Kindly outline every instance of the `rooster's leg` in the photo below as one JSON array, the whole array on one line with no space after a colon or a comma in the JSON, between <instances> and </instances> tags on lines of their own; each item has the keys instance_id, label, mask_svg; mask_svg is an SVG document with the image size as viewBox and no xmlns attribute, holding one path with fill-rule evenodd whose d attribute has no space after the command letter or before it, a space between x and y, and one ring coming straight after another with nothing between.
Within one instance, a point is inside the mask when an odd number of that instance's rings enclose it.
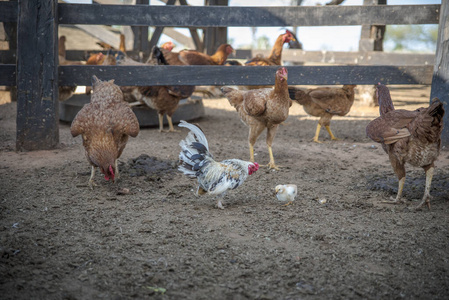
<instances>
[{"instance_id":1,"label":"rooster's leg","mask_svg":"<svg viewBox=\"0 0 449 300\"><path fill-rule=\"evenodd\" d=\"M404 185L405 181L405 176L399 180L398 187L398 192L396 198L391 200L386 200L382 201L383 203L394 204L400 203L404 201L401 199Z\"/></svg>"},{"instance_id":2,"label":"rooster's leg","mask_svg":"<svg viewBox=\"0 0 449 300\"><path fill-rule=\"evenodd\" d=\"M317 126L315 135L313 139L313 142L320 143L321 143L318 139L320 132L321 128L321 124L318 123Z\"/></svg>"},{"instance_id":3,"label":"rooster's leg","mask_svg":"<svg viewBox=\"0 0 449 300\"><path fill-rule=\"evenodd\" d=\"M217 202L217 207L220 209L224 209L224 205L223 207L222 202L223 198L222 197L218 197Z\"/></svg>"},{"instance_id":4,"label":"rooster's leg","mask_svg":"<svg viewBox=\"0 0 449 300\"><path fill-rule=\"evenodd\" d=\"M330 125L326 125L325 127L329 134L331 138L331 140L340 140L334 136L330 128Z\"/></svg>"},{"instance_id":5,"label":"rooster's leg","mask_svg":"<svg viewBox=\"0 0 449 300\"><path fill-rule=\"evenodd\" d=\"M93 189L93 186L96 186L95 182L93 180L95 173L95 168L93 165L91 171L91 176L89 180L88 184L91 189Z\"/></svg>"},{"instance_id":6,"label":"rooster's leg","mask_svg":"<svg viewBox=\"0 0 449 300\"><path fill-rule=\"evenodd\" d=\"M430 191L431 183L433 175L434 169L435 168L431 167L426 171L426 182L424 195L422 200L420 203L416 208L417 209L421 208L423 204L427 204L426 205L430 211Z\"/></svg>"}]
</instances>

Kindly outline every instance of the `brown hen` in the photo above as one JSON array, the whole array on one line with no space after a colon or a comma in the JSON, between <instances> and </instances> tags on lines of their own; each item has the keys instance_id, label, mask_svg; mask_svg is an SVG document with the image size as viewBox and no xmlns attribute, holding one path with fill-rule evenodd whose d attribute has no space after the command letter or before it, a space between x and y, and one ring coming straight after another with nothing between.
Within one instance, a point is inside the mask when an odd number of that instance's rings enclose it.
<instances>
[{"instance_id":1,"label":"brown hen","mask_svg":"<svg viewBox=\"0 0 449 300\"><path fill-rule=\"evenodd\" d=\"M231 45L227 44L223 44L218 47L216 52L212 55L208 55L194 50L183 50L179 52L172 52L165 49L161 49L162 52L166 60L169 65L223 65L227 58L234 50Z\"/></svg>"},{"instance_id":2,"label":"brown hen","mask_svg":"<svg viewBox=\"0 0 449 300\"><path fill-rule=\"evenodd\" d=\"M276 134L279 124L283 122L287 119L292 102L289 96L287 83L288 73L286 68L280 67L276 72L274 89L270 88L257 89L253 90L245 91L238 90L230 87L223 87L222 92L228 99L231 105L235 107L241 119L249 128L249 137L250 159L254 163L254 145L258 137L266 127L267 130L267 137L266 141L268 148L270 159L268 166L270 168L279 169L275 163L272 151L272 143Z\"/></svg>"},{"instance_id":3,"label":"brown hen","mask_svg":"<svg viewBox=\"0 0 449 300\"><path fill-rule=\"evenodd\" d=\"M420 208L425 203L430 210L430 188L434 170L434 163L439 154L441 145L441 134L443 127L444 106L436 97L432 102L428 108L420 108L414 111L402 110L396 110L393 105L389 91L386 86L379 84L377 87L377 93L379 104L380 117L370 122L366 128L366 133L372 140L381 144L384 151L388 154L391 165L399 180L398 191L396 198L391 201L383 201L389 203L395 203L402 202L401 198L405 181L405 164L408 163L413 166L422 167L426 174L425 192L422 200L416 208Z\"/></svg>"},{"instance_id":4,"label":"brown hen","mask_svg":"<svg viewBox=\"0 0 449 300\"><path fill-rule=\"evenodd\" d=\"M119 87L111 81L102 81L93 75L93 92L91 98L91 102L85 105L78 113L72 123L71 128L71 133L74 138L81 134L83 139L83 144L88 162L92 165L91 176L89 180L89 186L92 188L95 184L93 180L95 173L95 168L98 167L103 174L106 180L119 178L118 159L121 155L126 145L129 136L136 137L139 132L139 124L137 119L131 108L123 99L123 95Z\"/></svg>"},{"instance_id":5,"label":"brown hen","mask_svg":"<svg viewBox=\"0 0 449 300\"><path fill-rule=\"evenodd\" d=\"M265 58L265 57L261 56L257 56L245 62L245 66L264 66L277 65L281 65L282 59L281 61L283 46L285 43L289 43L290 41L295 40L291 32L287 30L286 33L280 35L276 40L269 56Z\"/></svg>"},{"instance_id":6,"label":"brown hen","mask_svg":"<svg viewBox=\"0 0 449 300\"><path fill-rule=\"evenodd\" d=\"M311 116L320 117L317 127L315 135L313 139L314 142L320 143L319 138L321 127L324 126L328 132L332 140L338 140L333 134L330 128L330 121L334 115L342 116L346 115L350 110L354 101L354 89L357 85L345 85L341 88L333 88L327 87L305 90L299 88L291 87L288 88L291 99L303 106L305 111Z\"/></svg>"},{"instance_id":7,"label":"brown hen","mask_svg":"<svg viewBox=\"0 0 449 300\"><path fill-rule=\"evenodd\" d=\"M175 132L172 119L172 116L178 107L180 100L191 96L195 90L195 86L123 86L121 88L127 100L132 99L146 105L151 108L157 111L159 122L159 131L163 133L163 116L166 115L167 117L169 128L168 132ZM134 62L130 59L123 60L119 63L124 65L131 64L149 65L162 64L168 64L162 53L161 48L155 47L153 49L153 59L145 64Z\"/></svg>"}]
</instances>

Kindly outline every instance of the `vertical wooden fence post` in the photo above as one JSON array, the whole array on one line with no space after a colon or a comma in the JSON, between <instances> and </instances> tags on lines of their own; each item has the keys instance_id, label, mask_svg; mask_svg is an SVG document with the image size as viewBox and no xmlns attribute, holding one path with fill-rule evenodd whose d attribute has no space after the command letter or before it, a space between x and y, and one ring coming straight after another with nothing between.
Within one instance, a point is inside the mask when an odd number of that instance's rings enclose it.
<instances>
[{"instance_id":1,"label":"vertical wooden fence post","mask_svg":"<svg viewBox=\"0 0 449 300\"><path fill-rule=\"evenodd\" d=\"M54 149L59 144L58 109L57 38L57 0L19 0L17 67L17 86L18 90L17 107L17 129L16 150L23 151Z\"/></svg>"},{"instance_id":2,"label":"vertical wooden fence post","mask_svg":"<svg viewBox=\"0 0 449 300\"><path fill-rule=\"evenodd\" d=\"M446 111L443 119L444 125L442 136L442 142L443 146L449 146L449 5L448 1L442 1L441 5L438 34L437 49L435 59L434 71L432 79L431 92L431 99L437 97L444 103L444 107Z\"/></svg>"},{"instance_id":3,"label":"vertical wooden fence post","mask_svg":"<svg viewBox=\"0 0 449 300\"><path fill-rule=\"evenodd\" d=\"M214 54L218 47L222 44L227 43L227 27L208 27L205 29L204 44L206 51L206 53L210 55ZM228 6L230 1L226 0L207 0L205 5L216 6Z\"/></svg>"}]
</instances>

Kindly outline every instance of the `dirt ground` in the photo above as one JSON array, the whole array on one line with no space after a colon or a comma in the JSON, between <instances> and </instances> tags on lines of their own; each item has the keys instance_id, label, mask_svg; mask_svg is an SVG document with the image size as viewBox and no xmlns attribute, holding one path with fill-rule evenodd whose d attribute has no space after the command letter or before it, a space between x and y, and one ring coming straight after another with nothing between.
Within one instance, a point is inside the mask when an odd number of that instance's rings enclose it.
<instances>
[{"instance_id":1,"label":"dirt ground","mask_svg":"<svg viewBox=\"0 0 449 300\"><path fill-rule=\"evenodd\" d=\"M340 141L330 142L326 131L321 134L322 145L311 142L318 119L306 115L300 105L294 104L288 119L278 132L273 148L276 162L285 168L272 172L264 168L248 178L244 185L228 194L224 202L225 210L217 209L211 196L194 196L195 182L179 173L176 168L180 140L186 136L187 130L171 134L158 132L157 128L143 128L137 138L131 138L120 160L121 180L114 184L105 181L98 171L95 179L98 185L93 191L87 187L90 171L80 139L70 137L69 124L60 123L61 147L57 150L15 153L15 103L6 103L0 107L0 299L350 299L446 299L449 294L449 152L443 148L432 182L432 209L414 210L424 193L425 175L421 169L409 167L404 192L407 203L394 206L380 202L397 194L397 181L385 152L365 136L365 127L370 120L378 116L378 108L355 105L348 116L334 118L331 125ZM217 159L235 158L248 159L247 130L225 98L204 100L206 115L197 121L205 132L212 152ZM391 90L397 108L413 109L425 105L430 92L428 87L398 86ZM274 186L289 183L297 184L299 193L294 205L283 207L274 197ZM256 144L256 159L261 165L269 162L264 133ZM123 195L119 193L124 187L131 193Z\"/></svg>"}]
</instances>

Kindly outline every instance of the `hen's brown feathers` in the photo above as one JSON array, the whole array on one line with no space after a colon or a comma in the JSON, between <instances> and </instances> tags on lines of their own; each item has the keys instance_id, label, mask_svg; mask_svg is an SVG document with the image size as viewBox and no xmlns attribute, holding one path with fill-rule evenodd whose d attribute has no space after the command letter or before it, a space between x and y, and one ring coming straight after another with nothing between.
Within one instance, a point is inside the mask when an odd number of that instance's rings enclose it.
<instances>
[{"instance_id":1,"label":"hen's brown feathers","mask_svg":"<svg viewBox=\"0 0 449 300\"><path fill-rule=\"evenodd\" d=\"M294 39L290 31L287 30L287 32L278 36L270 53L269 57L264 57L259 55L245 62L245 65L250 66L262 66L277 65L281 65L282 61L281 58L282 56L283 44L289 42Z\"/></svg>"},{"instance_id":2,"label":"hen's brown feathers","mask_svg":"<svg viewBox=\"0 0 449 300\"><path fill-rule=\"evenodd\" d=\"M251 160L254 161L253 147L258 137L266 127L268 131L267 136L267 145L269 149L270 157L270 167L277 168L274 163L274 159L271 152L271 146L279 124L285 121L288 117L289 107L293 104L288 94L287 75L287 70L282 67L277 70L274 89L270 88L265 88L246 91L237 90L230 87L223 87L222 92L228 98L229 102L237 111L241 120L250 128L249 133L250 152Z\"/></svg>"},{"instance_id":3,"label":"hen's brown feathers","mask_svg":"<svg viewBox=\"0 0 449 300\"><path fill-rule=\"evenodd\" d=\"M71 133L74 138L81 134L83 137L83 144L85 148L87 158L92 165L104 169L115 164L115 160L119 158L123 151L129 136L136 137L139 132L139 124L135 115L127 103L123 99L123 95L119 87L114 84L112 80L107 82L98 80L94 75L93 93L91 97L91 102L85 105L78 113L72 123L71 128Z\"/></svg>"},{"instance_id":4,"label":"hen's brown feathers","mask_svg":"<svg viewBox=\"0 0 449 300\"><path fill-rule=\"evenodd\" d=\"M414 166L421 167L426 171L426 187L422 202L417 206L420 207L425 203L430 209L430 195L429 193L433 172L434 163L438 156L440 151L441 141L441 134L443 127L444 106L438 99L434 99L428 108L420 108L414 111L400 110L395 110L387 87L379 84L377 88L380 116L369 123L366 129L367 135L374 141L381 143L384 150L388 155L391 165L399 180L398 194L394 203L400 202L405 179L405 164L408 163Z\"/></svg>"},{"instance_id":5,"label":"hen's brown feathers","mask_svg":"<svg viewBox=\"0 0 449 300\"><path fill-rule=\"evenodd\" d=\"M347 114L352 106L354 101L354 91L355 85L345 85L341 88L335 88L327 87L305 90L297 89L299 88L289 87L290 97L298 103L304 106L307 113L313 116L320 117L324 114L328 113L332 115L336 115L343 116Z\"/></svg>"},{"instance_id":6,"label":"hen's brown feathers","mask_svg":"<svg viewBox=\"0 0 449 300\"><path fill-rule=\"evenodd\" d=\"M330 121L334 115L343 116L349 113L354 101L354 89L357 85L345 85L341 88L322 87L314 89L310 89L306 90L294 87L289 87L288 89L291 98L299 104L303 106L304 110L311 116L320 117L317 128L317 132L313 140L318 143L318 137L321 126L325 126L329 133L332 139L336 139L333 135L330 129Z\"/></svg>"},{"instance_id":7,"label":"hen's brown feathers","mask_svg":"<svg viewBox=\"0 0 449 300\"><path fill-rule=\"evenodd\" d=\"M223 65L227 58L230 53L234 52L232 46L228 44L221 44L218 48L214 54L210 56L206 54L193 50L183 50L178 53L162 49L161 50L166 60L169 65Z\"/></svg>"}]
</instances>

